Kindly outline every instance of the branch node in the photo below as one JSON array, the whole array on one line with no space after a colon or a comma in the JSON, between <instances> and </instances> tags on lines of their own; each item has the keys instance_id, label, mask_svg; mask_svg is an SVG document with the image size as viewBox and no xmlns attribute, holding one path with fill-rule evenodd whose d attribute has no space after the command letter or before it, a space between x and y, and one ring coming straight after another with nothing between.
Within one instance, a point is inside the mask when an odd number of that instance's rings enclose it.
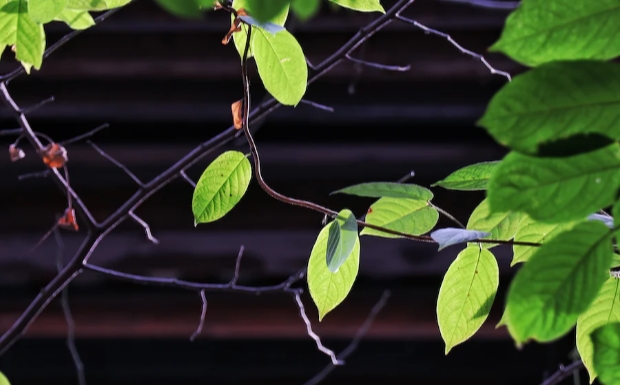
<instances>
[{"instance_id":1,"label":"branch node","mask_svg":"<svg viewBox=\"0 0 620 385\"><path fill-rule=\"evenodd\" d=\"M86 143L93 147L99 154L108 160L127 174L138 186L142 188L146 185L132 172L124 165L108 154L90 140L87 140Z\"/></svg>"},{"instance_id":2,"label":"branch node","mask_svg":"<svg viewBox=\"0 0 620 385\"><path fill-rule=\"evenodd\" d=\"M155 244L159 244L159 241L152 235L151 230L149 225L132 211L129 211L128 215L136 222L141 225L144 229L148 240Z\"/></svg>"}]
</instances>

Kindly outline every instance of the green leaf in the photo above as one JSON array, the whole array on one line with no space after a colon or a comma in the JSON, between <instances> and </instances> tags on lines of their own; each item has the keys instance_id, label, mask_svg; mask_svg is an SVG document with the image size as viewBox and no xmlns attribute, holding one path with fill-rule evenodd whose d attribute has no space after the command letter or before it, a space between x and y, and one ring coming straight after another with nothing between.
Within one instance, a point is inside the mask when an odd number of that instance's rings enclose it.
<instances>
[{"instance_id":1,"label":"green leaf","mask_svg":"<svg viewBox=\"0 0 620 385\"><path fill-rule=\"evenodd\" d=\"M42 24L50 22L64 10L67 4L68 0L28 0L28 11L31 18L38 23Z\"/></svg>"},{"instance_id":2,"label":"green leaf","mask_svg":"<svg viewBox=\"0 0 620 385\"><path fill-rule=\"evenodd\" d=\"M267 91L283 105L296 106L302 98L306 90L308 74L307 65L303 51L296 39L286 30L273 35L255 27L252 32L252 49L260 77Z\"/></svg>"},{"instance_id":3,"label":"green leaf","mask_svg":"<svg viewBox=\"0 0 620 385\"><path fill-rule=\"evenodd\" d=\"M329 1L342 7L357 11L364 12L378 12L385 13L385 11L381 4L379 0L329 0Z\"/></svg>"},{"instance_id":4,"label":"green leaf","mask_svg":"<svg viewBox=\"0 0 620 385\"><path fill-rule=\"evenodd\" d=\"M488 201L488 199L484 199L474 210L471 215L467 224L467 229L476 230L490 233L489 238L500 240L509 240L513 238L517 232L524 214L516 212L501 212L491 213ZM498 245L496 244L482 243L481 246L485 248L490 248Z\"/></svg>"},{"instance_id":5,"label":"green leaf","mask_svg":"<svg viewBox=\"0 0 620 385\"><path fill-rule=\"evenodd\" d=\"M436 209L426 201L410 199L385 197L378 200L371 206L365 220L369 224L380 226L392 230L413 235L420 235L429 231L434 227L438 220L439 215ZM361 235L373 235L388 238L398 238L399 236L366 227L362 230Z\"/></svg>"},{"instance_id":6,"label":"green leaf","mask_svg":"<svg viewBox=\"0 0 620 385\"><path fill-rule=\"evenodd\" d=\"M199 4L196 0L155 0L156 3L162 8L171 14L180 17L190 19L200 19L203 15L202 10ZM214 1L210 3L213 5Z\"/></svg>"},{"instance_id":7,"label":"green leaf","mask_svg":"<svg viewBox=\"0 0 620 385\"><path fill-rule=\"evenodd\" d=\"M534 66L547 62L561 60L590 59L605 60L620 56L620 41L617 27L620 23L620 2L613 0L578 1L574 0L523 0L518 8L508 16L500 38L488 51L500 52L525 65Z\"/></svg>"},{"instance_id":8,"label":"green leaf","mask_svg":"<svg viewBox=\"0 0 620 385\"><path fill-rule=\"evenodd\" d=\"M0 373L0 385L10 385L10 383L6 377L1 371Z\"/></svg>"},{"instance_id":9,"label":"green leaf","mask_svg":"<svg viewBox=\"0 0 620 385\"><path fill-rule=\"evenodd\" d=\"M542 222L560 222L581 219L594 212L613 203L620 183L620 146L615 143L598 150L573 156L560 158L538 158L513 152L507 155L489 179L488 198L492 212L513 211L524 211L532 218Z\"/></svg>"},{"instance_id":10,"label":"green leaf","mask_svg":"<svg viewBox=\"0 0 620 385\"><path fill-rule=\"evenodd\" d=\"M516 342L520 344L531 339L541 342L549 342L562 336L574 326L580 314L588 308L609 276L608 271L613 255L610 230L603 224L595 221L586 221L577 225L572 229L557 236L540 247L526 264L518 271L511 284L508 292L506 309L508 330Z\"/></svg>"},{"instance_id":11,"label":"green leaf","mask_svg":"<svg viewBox=\"0 0 620 385\"><path fill-rule=\"evenodd\" d=\"M431 187L437 186L452 190L472 191L477 190L487 190L487 184L492 172L499 163L499 161L492 161L490 162L482 162L467 166L454 172L444 179L431 185Z\"/></svg>"},{"instance_id":12,"label":"green leaf","mask_svg":"<svg viewBox=\"0 0 620 385\"><path fill-rule=\"evenodd\" d=\"M247 26L242 25L242 30L233 34L233 40L240 57L243 58L247 37ZM232 7L237 10L244 9L251 15L253 14L255 1L247 0L233 0ZM282 26L284 26L288 16L289 9L288 5L276 15L266 21ZM253 57L252 45L251 41L249 52L247 57L249 58ZM252 40L254 40L257 34L255 28L252 32ZM234 20L234 15L231 15L231 24Z\"/></svg>"},{"instance_id":13,"label":"green leaf","mask_svg":"<svg viewBox=\"0 0 620 385\"><path fill-rule=\"evenodd\" d=\"M32 19L28 13L28 4L26 0L13 0L6 3L0 10L0 44L11 46L15 44L16 57L21 62L28 71L31 65L40 70L42 63L46 40L43 25L37 23Z\"/></svg>"},{"instance_id":14,"label":"green leaf","mask_svg":"<svg viewBox=\"0 0 620 385\"><path fill-rule=\"evenodd\" d=\"M131 2L133 0L68 0L67 8L80 10L91 11L102 11L106 10L120 7L125 5Z\"/></svg>"},{"instance_id":15,"label":"green leaf","mask_svg":"<svg viewBox=\"0 0 620 385\"><path fill-rule=\"evenodd\" d=\"M369 183L364 183L351 186L345 188L331 193L330 195L340 193L365 197L382 198L380 197L406 198L429 201L433 198L433 193L429 190L423 187L413 184L406 184L390 182L371 182Z\"/></svg>"},{"instance_id":16,"label":"green leaf","mask_svg":"<svg viewBox=\"0 0 620 385\"><path fill-rule=\"evenodd\" d=\"M612 216L614 219L614 226L616 226L620 225L620 200L617 200L612 207Z\"/></svg>"},{"instance_id":17,"label":"green leaf","mask_svg":"<svg viewBox=\"0 0 620 385\"><path fill-rule=\"evenodd\" d=\"M620 385L620 372L618 369L620 362L620 323L610 323L595 330L592 334L592 340L594 347L593 362L595 370L598 374L600 382L605 385Z\"/></svg>"},{"instance_id":18,"label":"green leaf","mask_svg":"<svg viewBox=\"0 0 620 385\"><path fill-rule=\"evenodd\" d=\"M499 270L496 259L490 251L473 246L469 246L460 252L445 274L440 289L437 304L437 315L440 332L445 344L445 355L449 352L453 347L469 339L482 325L488 316L496 294L499 282Z\"/></svg>"},{"instance_id":19,"label":"green leaf","mask_svg":"<svg viewBox=\"0 0 620 385\"><path fill-rule=\"evenodd\" d=\"M279 17L283 12L288 12L290 0L271 0L267 1L263 0L245 0L245 6L243 6L250 16L262 22L271 21L275 18Z\"/></svg>"},{"instance_id":20,"label":"green leaf","mask_svg":"<svg viewBox=\"0 0 620 385\"><path fill-rule=\"evenodd\" d=\"M484 238L492 234L486 232L456 228L444 228L433 231L430 236L439 246L439 251L449 246L461 243L468 242Z\"/></svg>"},{"instance_id":21,"label":"green leaf","mask_svg":"<svg viewBox=\"0 0 620 385\"><path fill-rule=\"evenodd\" d=\"M358 273L360 248L359 240L357 240L350 255L336 273L332 273L328 268L325 262L325 258L327 250L328 233L330 225L326 225L320 232L315 243L308 263L307 276L309 291L312 298L318 309L320 321L331 311L335 308L346 298L352 287Z\"/></svg>"},{"instance_id":22,"label":"green leaf","mask_svg":"<svg viewBox=\"0 0 620 385\"><path fill-rule=\"evenodd\" d=\"M606 215L595 213L587 217L588 220L596 220L601 222L605 224L608 228L613 229L614 227L614 218L608 215Z\"/></svg>"},{"instance_id":23,"label":"green leaf","mask_svg":"<svg viewBox=\"0 0 620 385\"><path fill-rule=\"evenodd\" d=\"M326 264L329 270L333 273L337 273L340 267L346 260L350 256L355 245L358 241L358 226L356 218L350 210L345 209L340 212L335 220L329 225L329 229L326 253Z\"/></svg>"},{"instance_id":24,"label":"green leaf","mask_svg":"<svg viewBox=\"0 0 620 385\"><path fill-rule=\"evenodd\" d=\"M578 352L590 376L590 384L597 376L593 363L593 358L594 350L590 336L593 331L601 326L616 322L620 322L620 280L616 279L612 277L608 277L597 296L588 309L584 313L580 315L577 321L576 338Z\"/></svg>"},{"instance_id":25,"label":"green leaf","mask_svg":"<svg viewBox=\"0 0 620 385\"><path fill-rule=\"evenodd\" d=\"M544 223L535 221L528 216L524 216L514 237L514 241L537 243L544 243L549 241L559 234L574 227L579 222L575 221L558 223ZM513 245L513 258L511 264L513 266L518 263L527 262L537 249L537 247Z\"/></svg>"},{"instance_id":26,"label":"green leaf","mask_svg":"<svg viewBox=\"0 0 620 385\"><path fill-rule=\"evenodd\" d=\"M568 138L577 134L598 133L616 140L620 140L620 65L614 63L593 61L572 61L570 62L554 62L543 65L516 77L500 89L493 97L485 113L477 124L482 126L500 143L520 152L533 154L537 152L539 145L555 140Z\"/></svg>"},{"instance_id":27,"label":"green leaf","mask_svg":"<svg viewBox=\"0 0 620 385\"><path fill-rule=\"evenodd\" d=\"M221 218L229 212L241 199L245 193L249 184L251 177L251 166L249 161L243 153L236 151L227 151L215 159L205 170L198 181L193 196L192 205L192 209L196 223L206 223L215 221Z\"/></svg>"},{"instance_id":28,"label":"green leaf","mask_svg":"<svg viewBox=\"0 0 620 385\"><path fill-rule=\"evenodd\" d=\"M86 11L83 11L71 9L64 9L55 19L56 21L60 21L65 23L71 28L75 30L83 30L95 25L95 22L91 15Z\"/></svg>"},{"instance_id":29,"label":"green leaf","mask_svg":"<svg viewBox=\"0 0 620 385\"><path fill-rule=\"evenodd\" d=\"M320 9L321 4L320 0L292 0L291 5L291 9L298 18L303 21L307 20L314 16Z\"/></svg>"}]
</instances>

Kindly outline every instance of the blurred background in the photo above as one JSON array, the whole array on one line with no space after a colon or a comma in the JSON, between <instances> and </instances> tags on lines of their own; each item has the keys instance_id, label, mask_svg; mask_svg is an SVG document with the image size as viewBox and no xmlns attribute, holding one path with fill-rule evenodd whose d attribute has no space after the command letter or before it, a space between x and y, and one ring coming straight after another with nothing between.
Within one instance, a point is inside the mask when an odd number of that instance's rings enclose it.
<instances>
[{"instance_id":1,"label":"blurred background","mask_svg":"<svg viewBox=\"0 0 620 385\"><path fill-rule=\"evenodd\" d=\"M354 57L390 65L412 65L407 73L388 72L344 62L310 87L305 99L333 107L333 113L302 104L295 108L280 108L255 127L265 178L277 191L339 209L348 207L361 216L373 200L328 194L351 184L373 181L395 181L414 170L413 183L429 186L460 167L476 162L500 159L506 152L475 124L492 95L507 79L490 73L480 62L461 53L446 41L401 23L393 23L366 43ZM28 114L34 128L61 142L108 122L110 126L90 139L147 182L198 144L231 126L230 104L242 97L239 57L233 45L220 44L231 22L227 13L207 12L203 20L183 20L170 15L149 0L131 4L100 25L90 29L45 60L42 69L10 83L9 89L20 106L28 106L54 95L55 101ZM198 325L202 303L197 293L119 283L86 271L69 286L69 300L75 323L76 344L82 359L88 384L151 384L240 383L303 384L330 362L309 337L290 295L207 294L208 308L203 332L193 343L188 340ZM348 299L320 323L309 295L302 296L315 329L327 346L339 352L348 344L386 288L393 294L355 353L323 382L329 384L363 380L389 381L392 385L418 383L536 384L571 358L572 335L555 344L529 345L518 351L504 328L496 329L510 276L510 249L497 248L502 283L491 316L475 337L446 355L436 322L435 305L441 279L460 247L437 252L436 246L398 240L363 237L359 277ZM92 263L132 273L209 282L226 282L231 279L239 246L246 246L239 283L250 285L277 284L304 266L321 226L321 215L272 200L254 182L238 206L220 222L194 227L191 209L192 186L179 179L153 196L135 212L149 223L159 245L150 244L140 226L128 220L106 238L91 258ZM27 254L66 208L65 198L50 179L17 177L43 170L37 158L26 145L27 158L11 164L7 151L0 151L0 330L5 332L57 270L58 247L52 236L31 254ZM77 384L75 369L66 345L67 323L57 299L42 313L23 338L0 358L0 368L14 384ZM508 11L487 10L439 0L418 0L404 15L450 34L466 48L485 54L494 67L517 75L523 69L505 57L485 52L499 35ZM122 171L83 142L68 146L71 183L99 221L107 217L135 192L137 187ZM286 26L295 34L310 61L317 64L344 44L356 31L379 15L334 10L325 3L319 15L304 24L292 18ZM485 195L479 192L451 192L436 187L434 203L464 221ZM249 150L242 139L201 160L188 173L195 181L213 158L226 149ZM67 261L85 235L63 232L63 259ZM256 106L266 95L254 70L251 96ZM48 28L48 46L69 31L60 22ZM9 51L0 62L0 73L7 73L17 66ZM0 110L0 128L17 127L4 105ZM14 138L0 138L5 150Z\"/></svg>"}]
</instances>

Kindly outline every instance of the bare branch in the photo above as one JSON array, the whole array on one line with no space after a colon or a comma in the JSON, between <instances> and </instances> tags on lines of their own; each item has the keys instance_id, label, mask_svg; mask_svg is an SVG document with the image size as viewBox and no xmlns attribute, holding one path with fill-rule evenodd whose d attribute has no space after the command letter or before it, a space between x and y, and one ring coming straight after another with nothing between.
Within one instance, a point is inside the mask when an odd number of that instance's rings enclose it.
<instances>
[{"instance_id":1,"label":"bare branch","mask_svg":"<svg viewBox=\"0 0 620 385\"><path fill-rule=\"evenodd\" d=\"M561 364L558 370L539 385L555 385L559 383L566 378L571 376L575 370L580 370L585 366L581 360L577 360L567 366Z\"/></svg>"},{"instance_id":2,"label":"bare branch","mask_svg":"<svg viewBox=\"0 0 620 385\"><path fill-rule=\"evenodd\" d=\"M515 9L519 6L520 2L518 1L509 1L487 0L438 0L443 2L456 3L466 4L471 6L489 9L500 10L511 10Z\"/></svg>"},{"instance_id":3,"label":"bare branch","mask_svg":"<svg viewBox=\"0 0 620 385\"><path fill-rule=\"evenodd\" d=\"M404 17L399 14L396 16L398 20L412 25L422 30L427 33L435 35L443 38L455 47L462 53L470 56L478 60L485 65L491 74L499 75L504 77L511 81L512 79L510 74L506 72L498 70L491 66L485 58L481 55L467 49L463 47L453 39L450 35L445 33L425 26L421 24L415 20Z\"/></svg>"},{"instance_id":4,"label":"bare branch","mask_svg":"<svg viewBox=\"0 0 620 385\"><path fill-rule=\"evenodd\" d=\"M26 115L39 108L54 101L55 100L54 96L52 96L32 106L25 108L21 111L20 112Z\"/></svg>"},{"instance_id":5,"label":"bare branch","mask_svg":"<svg viewBox=\"0 0 620 385\"><path fill-rule=\"evenodd\" d=\"M18 180L21 181L26 179L35 178L44 178L49 176L50 174L49 170L43 170L45 171L35 172L24 174L18 176Z\"/></svg>"},{"instance_id":6,"label":"bare branch","mask_svg":"<svg viewBox=\"0 0 620 385\"><path fill-rule=\"evenodd\" d=\"M196 330L192 335L190 338L190 341L194 341L197 336L199 336L202 331L205 322L207 309L207 300L205 294L205 290L201 290L200 292L200 296L202 301L202 307L200 319L199 324Z\"/></svg>"},{"instance_id":7,"label":"bare branch","mask_svg":"<svg viewBox=\"0 0 620 385\"><path fill-rule=\"evenodd\" d=\"M66 147L68 145L88 138L93 136L100 131L109 127L109 123L105 123L88 132L70 139L58 143Z\"/></svg>"},{"instance_id":8,"label":"bare branch","mask_svg":"<svg viewBox=\"0 0 620 385\"><path fill-rule=\"evenodd\" d=\"M375 68L382 70L400 72L405 72L411 69L410 65L403 66L399 66L385 65L377 63L359 59L353 58L348 54L344 56L350 61L364 66Z\"/></svg>"},{"instance_id":9,"label":"bare branch","mask_svg":"<svg viewBox=\"0 0 620 385\"><path fill-rule=\"evenodd\" d=\"M241 245L238 255L236 259L235 268L233 276L229 284L231 287L235 287L237 284L238 279L240 274L240 268L241 262L245 248L244 249L244 245Z\"/></svg>"},{"instance_id":10,"label":"bare branch","mask_svg":"<svg viewBox=\"0 0 620 385\"><path fill-rule=\"evenodd\" d=\"M128 168L118 161L113 157L108 154L90 140L87 140L86 143L93 147L99 154L108 160L116 166L125 172L138 186L143 187L144 183L132 172Z\"/></svg>"},{"instance_id":11,"label":"bare branch","mask_svg":"<svg viewBox=\"0 0 620 385\"><path fill-rule=\"evenodd\" d=\"M149 225L132 211L131 210L128 214L132 219L143 227L145 231L148 240L155 244L159 244L159 241L152 235L151 230Z\"/></svg>"},{"instance_id":12,"label":"bare branch","mask_svg":"<svg viewBox=\"0 0 620 385\"><path fill-rule=\"evenodd\" d=\"M466 230L466 226L464 225L457 219L452 215L446 211L440 208L432 203L429 203L435 210L449 219L460 227Z\"/></svg>"},{"instance_id":13,"label":"bare branch","mask_svg":"<svg viewBox=\"0 0 620 385\"><path fill-rule=\"evenodd\" d=\"M398 180L397 183L404 183L406 182L415 176L415 172L413 170Z\"/></svg>"},{"instance_id":14,"label":"bare branch","mask_svg":"<svg viewBox=\"0 0 620 385\"><path fill-rule=\"evenodd\" d=\"M304 99L303 100L302 98L301 103L306 104L319 109L329 112L334 112L334 108L329 106L324 105L314 102Z\"/></svg>"},{"instance_id":15,"label":"bare branch","mask_svg":"<svg viewBox=\"0 0 620 385\"><path fill-rule=\"evenodd\" d=\"M22 134L23 130L20 128L16 128L12 129L8 129L0 130L0 136L12 136L14 135L18 136Z\"/></svg>"},{"instance_id":16,"label":"bare branch","mask_svg":"<svg viewBox=\"0 0 620 385\"><path fill-rule=\"evenodd\" d=\"M181 170L179 173L180 176L186 181L194 188L196 188L196 183L188 176L184 170Z\"/></svg>"}]
</instances>

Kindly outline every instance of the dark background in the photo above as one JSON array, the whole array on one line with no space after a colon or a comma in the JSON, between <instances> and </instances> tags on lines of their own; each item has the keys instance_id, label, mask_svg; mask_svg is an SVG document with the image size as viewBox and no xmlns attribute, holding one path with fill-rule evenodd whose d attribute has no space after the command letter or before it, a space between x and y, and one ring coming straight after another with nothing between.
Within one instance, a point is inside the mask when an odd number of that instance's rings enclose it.
<instances>
[{"instance_id":1,"label":"dark background","mask_svg":"<svg viewBox=\"0 0 620 385\"><path fill-rule=\"evenodd\" d=\"M274 188L290 196L311 200L338 210L347 206L360 216L373 200L328 194L353 183L396 180L413 170L415 183L428 186L458 168L475 162L500 159L505 153L476 123L491 96L507 79L490 73L479 61L462 54L443 39L396 22L370 40L354 56L391 65L412 65L407 73L392 73L343 63L310 87L306 99L334 107L333 114L304 105L277 110L262 123L256 137L262 155L264 177ZM83 34L44 61L42 70L11 82L9 88L19 105L27 106L53 95L57 100L29 114L33 127L59 141L79 135L105 122L111 125L92 140L147 182L197 145L231 125L230 104L242 96L239 59L233 45L220 44L230 22L225 13L208 13L203 21L187 21L171 17L149 0L141 0ZM89 384L247 383L302 384L330 361L314 347L290 297L284 294L259 297L239 295L208 295L209 307L202 336L192 343L188 340L198 324L201 302L196 293L120 284L86 272L70 285L70 301L76 324L77 345L83 359ZM445 356L435 317L435 302L443 274L460 249L455 247L437 253L436 247L402 240L363 237L360 276L346 302L314 327L330 348L343 349L386 288L393 295L358 350L324 382L333 384L364 379L399 384L421 383L536 384L569 358L573 335L556 344L530 345L518 351L504 328L496 329L510 276L510 249L495 248L501 267L501 285L491 316L475 337ZM107 237L94 254L90 262L128 272L209 282L228 282L240 244L245 246L240 284L259 285L279 282L305 265L321 223L321 215L272 200L254 182L239 205L221 221L194 228L191 207L192 187L178 180L153 196L136 213L149 223L160 245L149 244L141 227L129 220ZM18 176L43 169L34 154L13 165L4 150L0 155L0 330L6 330L56 270L57 246L51 238L33 253L24 255L50 227L65 207L63 196L48 179L30 178L18 182ZM75 370L65 343L67 325L58 300L51 304L16 345L0 359L0 369L16 384L76 384ZM125 174L82 142L68 147L71 182L98 220L104 219L137 189ZM482 54L498 37L507 13L431 0L419 0L405 14L422 23L450 34L465 47ZM325 5L320 15L305 24L291 19L289 26L314 64L328 56L377 15L333 10ZM434 202L464 222L484 195L478 192L451 192L436 188ZM494 67L516 74L524 69L499 54L487 54ZM63 233L66 261L84 235ZM48 46L69 30L62 24L48 27ZM254 70L252 94L255 106L266 95ZM6 73L18 65L6 51L0 64L0 73ZM189 173L196 180L216 153L194 166ZM0 112L2 129L17 126L4 107ZM308 295L304 296L310 318L316 322L316 312ZM248 150L243 140L228 148ZM6 147L10 139L0 138Z\"/></svg>"}]
</instances>

